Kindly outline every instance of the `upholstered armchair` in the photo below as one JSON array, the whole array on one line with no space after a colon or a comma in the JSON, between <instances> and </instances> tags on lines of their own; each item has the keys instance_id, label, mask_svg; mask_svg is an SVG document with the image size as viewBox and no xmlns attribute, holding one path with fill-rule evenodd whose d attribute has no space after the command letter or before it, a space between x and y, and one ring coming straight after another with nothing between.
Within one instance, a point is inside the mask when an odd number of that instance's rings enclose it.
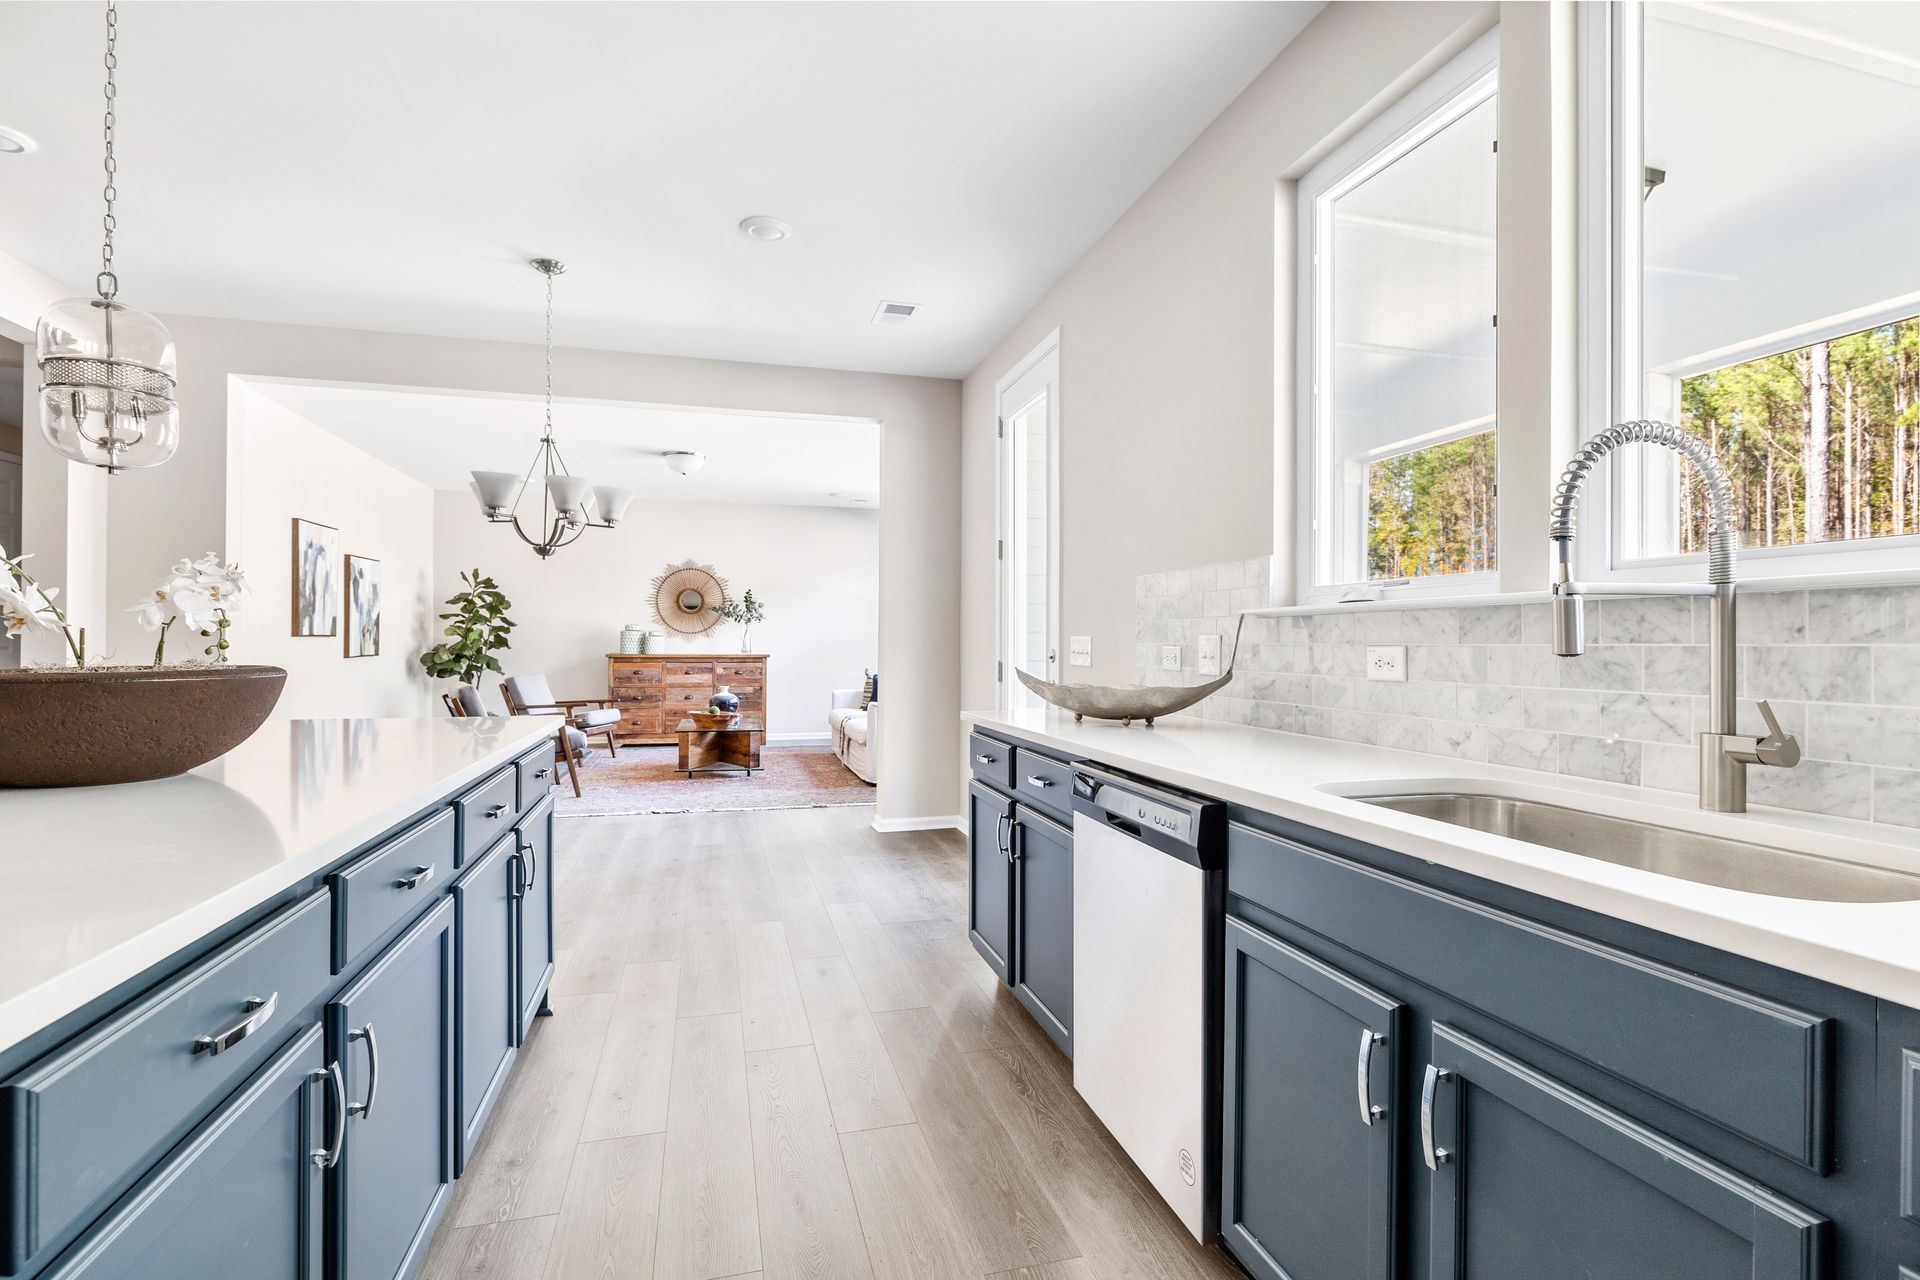
<instances>
[{"instance_id":1,"label":"upholstered armchair","mask_svg":"<svg viewBox=\"0 0 1920 1280\"><path fill-rule=\"evenodd\" d=\"M578 771L587 754L587 732L574 724L570 723L560 728L555 737L555 762L565 764L576 798L582 794ZM454 718L483 717L493 714L486 706L479 692L473 685L461 684L453 691L443 693L441 698Z\"/></svg>"},{"instance_id":2,"label":"upholstered armchair","mask_svg":"<svg viewBox=\"0 0 1920 1280\"><path fill-rule=\"evenodd\" d=\"M604 736L611 756L617 756L617 745L613 732L623 715L607 698L557 699L553 696L546 676L537 674L505 677L503 687L510 715L561 714L573 725L589 736Z\"/></svg>"}]
</instances>

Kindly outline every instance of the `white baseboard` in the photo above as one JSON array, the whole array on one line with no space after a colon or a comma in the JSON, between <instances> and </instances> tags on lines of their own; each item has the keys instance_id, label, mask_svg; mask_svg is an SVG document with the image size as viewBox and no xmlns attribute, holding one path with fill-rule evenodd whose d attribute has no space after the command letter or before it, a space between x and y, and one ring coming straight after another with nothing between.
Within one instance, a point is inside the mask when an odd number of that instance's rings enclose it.
<instances>
[{"instance_id":1,"label":"white baseboard","mask_svg":"<svg viewBox=\"0 0 1920 1280\"><path fill-rule=\"evenodd\" d=\"M830 745L830 735L826 733L787 733L783 734L767 734L764 741L766 746L821 746Z\"/></svg>"},{"instance_id":2,"label":"white baseboard","mask_svg":"<svg viewBox=\"0 0 1920 1280\"><path fill-rule=\"evenodd\" d=\"M874 830L885 833L951 829L964 830L964 815L955 815L915 818L891 819L876 817L871 825Z\"/></svg>"}]
</instances>

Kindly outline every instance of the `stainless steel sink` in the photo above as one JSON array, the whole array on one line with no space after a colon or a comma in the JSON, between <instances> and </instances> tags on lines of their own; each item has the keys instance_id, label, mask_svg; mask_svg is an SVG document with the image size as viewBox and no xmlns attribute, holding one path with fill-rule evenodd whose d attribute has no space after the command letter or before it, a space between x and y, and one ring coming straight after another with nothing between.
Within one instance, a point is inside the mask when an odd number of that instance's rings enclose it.
<instances>
[{"instance_id":1,"label":"stainless steel sink","mask_svg":"<svg viewBox=\"0 0 1920 1280\"><path fill-rule=\"evenodd\" d=\"M1784 898L1819 901L1865 903L1920 900L1920 876L1545 803L1497 795L1463 792L1435 792L1354 797L1366 803L1608 862L1707 885Z\"/></svg>"}]
</instances>

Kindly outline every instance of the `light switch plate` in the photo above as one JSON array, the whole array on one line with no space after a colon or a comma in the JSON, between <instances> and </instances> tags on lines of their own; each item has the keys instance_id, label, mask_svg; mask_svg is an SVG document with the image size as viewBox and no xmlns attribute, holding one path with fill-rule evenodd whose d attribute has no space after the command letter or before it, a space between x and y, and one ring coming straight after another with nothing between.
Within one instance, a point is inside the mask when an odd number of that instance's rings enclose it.
<instances>
[{"instance_id":1,"label":"light switch plate","mask_svg":"<svg viewBox=\"0 0 1920 1280\"><path fill-rule=\"evenodd\" d=\"M1365 650L1365 674L1368 681L1404 682L1407 678L1407 656L1406 645L1392 646L1367 646Z\"/></svg>"},{"instance_id":2,"label":"light switch plate","mask_svg":"<svg viewBox=\"0 0 1920 1280\"><path fill-rule=\"evenodd\" d=\"M1203 676L1218 676L1220 672L1222 639L1221 634L1203 634L1198 637L1197 646L1197 672Z\"/></svg>"},{"instance_id":3,"label":"light switch plate","mask_svg":"<svg viewBox=\"0 0 1920 1280\"><path fill-rule=\"evenodd\" d=\"M1161 670L1178 671L1181 667L1181 652L1182 646L1178 644L1161 644L1160 649L1160 666Z\"/></svg>"},{"instance_id":4,"label":"light switch plate","mask_svg":"<svg viewBox=\"0 0 1920 1280\"><path fill-rule=\"evenodd\" d=\"M1071 636L1069 647L1069 665L1080 667L1090 667L1092 663L1091 636Z\"/></svg>"}]
</instances>

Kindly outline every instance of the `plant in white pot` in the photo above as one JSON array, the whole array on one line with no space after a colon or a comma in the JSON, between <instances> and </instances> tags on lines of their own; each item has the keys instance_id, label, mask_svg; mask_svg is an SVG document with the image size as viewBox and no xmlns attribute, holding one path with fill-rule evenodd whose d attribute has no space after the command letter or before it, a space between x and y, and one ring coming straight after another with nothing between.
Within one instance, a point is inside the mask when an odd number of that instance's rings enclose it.
<instances>
[{"instance_id":1,"label":"plant in white pot","mask_svg":"<svg viewBox=\"0 0 1920 1280\"><path fill-rule=\"evenodd\" d=\"M58 588L43 586L21 565L27 556L10 557L0 550L0 621L13 636L29 630L59 631L73 664L0 671L0 787L29 787L91 785L152 780L184 772L226 753L257 730L279 699L287 674L281 667L229 665L227 632L245 579L212 553L196 562L181 561L150 600L135 607L162 634L153 665L133 667L88 662L85 629L73 624L57 603ZM177 618L208 640L201 663L170 667L162 665L166 632Z\"/></svg>"}]
</instances>

